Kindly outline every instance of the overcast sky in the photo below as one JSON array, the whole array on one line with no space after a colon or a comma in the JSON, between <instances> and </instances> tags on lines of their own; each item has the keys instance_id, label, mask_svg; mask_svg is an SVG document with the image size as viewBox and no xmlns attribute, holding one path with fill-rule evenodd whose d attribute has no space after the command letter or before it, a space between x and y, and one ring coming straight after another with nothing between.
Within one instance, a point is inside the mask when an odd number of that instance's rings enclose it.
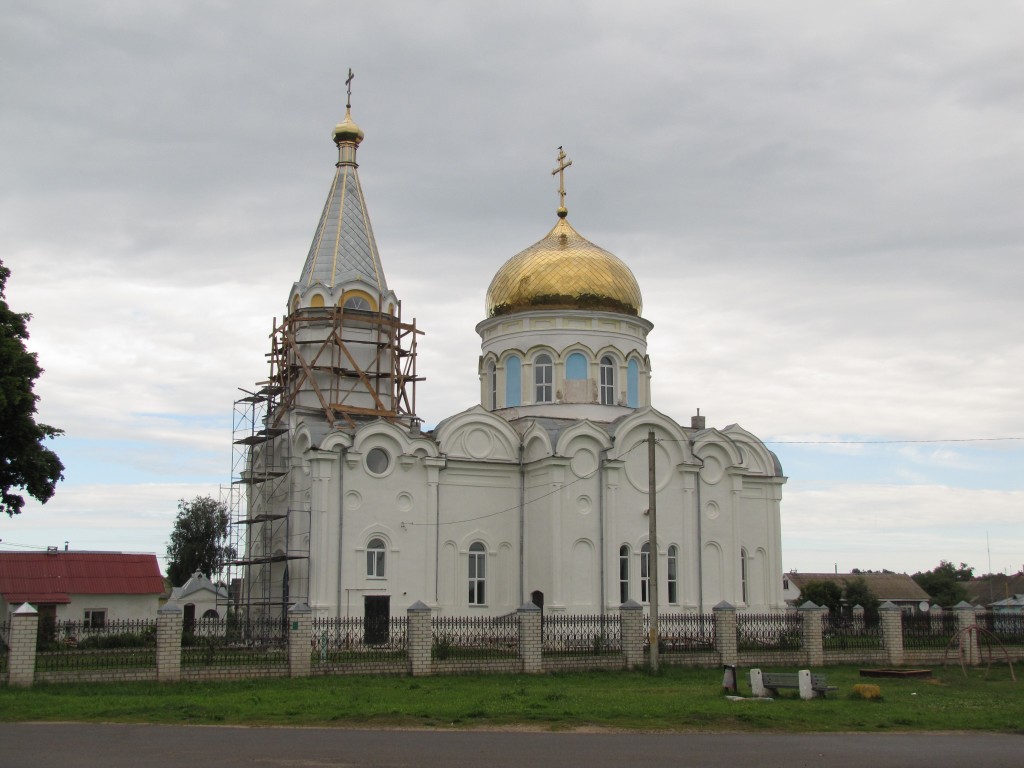
<instances>
[{"instance_id":1,"label":"overcast sky","mask_svg":"<svg viewBox=\"0 0 1024 768\"><path fill-rule=\"evenodd\" d=\"M428 426L475 403L484 292L501 263L541 238L555 222L557 146L566 148L569 220L581 234L624 259L639 280L648 320L654 406L686 424L698 407L713 427L738 423L768 441L789 476L782 506L784 567L805 572L859 569L925 570L946 559L997 572L1024 568L1024 308L1024 45L1024 5L1018 3L566 2L287 2L0 2L0 258L12 271L6 297L13 310L32 312L30 345L46 371L37 386L41 420L67 431L54 445L67 467L54 499L0 523L1 548L63 547L164 553L179 498L217 493L231 478L231 408L239 390L266 376L267 335L300 272L333 174L331 130L344 114L345 75L354 68L353 116L367 134L359 153L361 179L389 284L422 329L418 410Z\"/></svg>"}]
</instances>

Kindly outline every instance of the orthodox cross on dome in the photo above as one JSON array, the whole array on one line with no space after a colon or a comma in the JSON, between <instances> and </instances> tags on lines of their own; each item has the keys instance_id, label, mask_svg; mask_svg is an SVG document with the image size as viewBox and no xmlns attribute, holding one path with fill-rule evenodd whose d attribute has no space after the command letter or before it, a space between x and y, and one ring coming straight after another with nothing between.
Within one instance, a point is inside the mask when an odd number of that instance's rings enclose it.
<instances>
[{"instance_id":1,"label":"orthodox cross on dome","mask_svg":"<svg viewBox=\"0 0 1024 768\"><path fill-rule=\"evenodd\" d=\"M552 171L552 175L559 174L559 186L560 204L557 213L560 218L564 218L567 214L567 210L565 206L565 198L566 194L564 184L564 171L573 164L571 158L566 162L567 158L562 146L559 146L558 163L558 167Z\"/></svg>"},{"instance_id":2,"label":"orthodox cross on dome","mask_svg":"<svg viewBox=\"0 0 1024 768\"><path fill-rule=\"evenodd\" d=\"M353 70L350 67L348 71L348 76L345 82L347 89L347 96L346 109L350 111L351 105L351 95L352 91L351 84L354 78Z\"/></svg>"}]
</instances>

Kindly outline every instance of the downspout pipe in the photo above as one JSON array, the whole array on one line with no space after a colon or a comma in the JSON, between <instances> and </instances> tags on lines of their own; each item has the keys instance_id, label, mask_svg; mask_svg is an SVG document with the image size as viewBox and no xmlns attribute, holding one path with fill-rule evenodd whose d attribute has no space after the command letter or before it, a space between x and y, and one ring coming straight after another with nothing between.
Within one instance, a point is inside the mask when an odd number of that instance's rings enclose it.
<instances>
[{"instance_id":1,"label":"downspout pipe","mask_svg":"<svg viewBox=\"0 0 1024 768\"><path fill-rule=\"evenodd\" d=\"M521 437L519 449L519 576L519 605L525 605L525 505L525 465L524 461L525 447Z\"/></svg>"}]
</instances>

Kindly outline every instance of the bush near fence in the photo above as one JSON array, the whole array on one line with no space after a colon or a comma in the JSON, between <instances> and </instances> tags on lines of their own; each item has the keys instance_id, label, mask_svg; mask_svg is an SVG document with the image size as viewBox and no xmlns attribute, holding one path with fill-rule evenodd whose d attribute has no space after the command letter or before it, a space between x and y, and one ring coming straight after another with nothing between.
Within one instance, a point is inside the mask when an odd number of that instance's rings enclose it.
<instances>
[{"instance_id":1,"label":"bush near fence","mask_svg":"<svg viewBox=\"0 0 1024 768\"><path fill-rule=\"evenodd\" d=\"M578 616L550 613L541 617L529 612L500 617L423 617L429 628L417 629L417 648L410 647L411 618L396 617L383 629L376 625L370 634L362 618L309 620L307 608L302 631L292 637L290 623L278 618L200 619L182 630L181 613L158 621L111 622L98 629L79 622L41 623L31 616L35 641L35 679L47 681L157 679L161 664L172 671L160 679L219 679L316 674L410 674L415 653L430 658L418 674L455 674L465 672L521 672L529 657L532 671L611 669L626 667L624 647L643 648L649 626L633 612L628 637L623 636L624 613ZM1002 646L1013 660L1024 660L1024 616L1016 614L974 614L973 610L939 611L922 617L902 616L890 609L881 627L851 621L829 622L818 610L756 615L717 607L714 614L667 614L659 617L661 659L667 663L710 667L722 664L797 666L813 656L828 663L947 664L968 625L983 645ZM814 642L816 629L803 626L806 621L822 621L820 648L802 648L805 638ZM13 625L0 626L0 638L22 637L21 645L34 636L10 631ZM734 632L732 645L717 634L721 620ZM2 656L3 681L10 675L9 648ZM528 619L529 633L520 637L520 624ZM302 652L288 644L301 637ZM174 643L162 651L156 640ZM630 657L643 664L643 655Z\"/></svg>"}]
</instances>

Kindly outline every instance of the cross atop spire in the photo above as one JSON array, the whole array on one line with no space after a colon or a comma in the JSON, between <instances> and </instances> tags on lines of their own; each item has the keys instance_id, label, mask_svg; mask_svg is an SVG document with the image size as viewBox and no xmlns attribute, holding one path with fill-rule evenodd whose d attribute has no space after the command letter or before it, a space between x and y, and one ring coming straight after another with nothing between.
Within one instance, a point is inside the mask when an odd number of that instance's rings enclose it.
<instances>
[{"instance_id":1,"label":"cross atop spire","mask_svg":"<svg viewBox=\"0 0 1024 768\"><path fill-rule=\"evenodd\" d=\"M346 110L350 112L351 106L351 95L352 91L351 84L354 78L354 73L350 67L348 71L348 76L345 83L347 87L347 95Z\"/></svg>"},{"instance_id":2,"label":"cross atop spire","mask_svg":"<svg viewBox=\"0 0 1024 768\"><path fill-rule=\"evenodd\" d=\"M564 184L564 171L573 164L571 158L566 162L568 156L564 153L563 146L558 147L559 152L557 157L558 163L558 167L552 171L552 175L559 174L559 188L560 204L557 213L559 217L564 219L567 215L567 209L565 206L565 198L566 194Z\"/></svg>"}]
</instances>

